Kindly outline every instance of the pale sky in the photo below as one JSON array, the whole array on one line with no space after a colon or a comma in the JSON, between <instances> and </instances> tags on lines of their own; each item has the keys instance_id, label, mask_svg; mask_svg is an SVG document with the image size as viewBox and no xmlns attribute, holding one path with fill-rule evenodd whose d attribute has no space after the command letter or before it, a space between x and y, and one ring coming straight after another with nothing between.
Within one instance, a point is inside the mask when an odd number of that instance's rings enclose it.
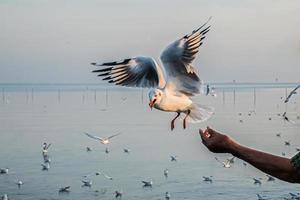
<instances>
[{"instance_id":1,"label":"pale sky","mask_svg":"<svg viewBox=\"0 0 300 200\"><path fill-rule=\"evenodd\" d=\"M300 0L231 0L227 1L219 0L114 0L0 0L0 83L97 83L101 81L90 71L94 68L88 63L96 61L113 61L140 55L151 56L158 60L160 53L168 44L186 34L201 25L212 15L211 30L208 34L194 64L199 70L201 78L205 81L222 82L236 80L242 82L272 82L277 78L283 82L300 82Z\"/></svg>"}]
</instances>

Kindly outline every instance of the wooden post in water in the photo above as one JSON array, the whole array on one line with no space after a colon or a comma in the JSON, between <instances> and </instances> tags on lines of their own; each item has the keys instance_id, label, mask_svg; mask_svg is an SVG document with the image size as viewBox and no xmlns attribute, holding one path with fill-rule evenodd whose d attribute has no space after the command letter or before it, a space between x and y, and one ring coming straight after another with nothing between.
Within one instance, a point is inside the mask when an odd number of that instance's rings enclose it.
<instances>
[{"instance_id":1,"label":"wooden post in water","mask_svg":"<svg viewBox=\"0 0 300 200\"><path fill-rule=\"evenodd\" d=\"M97 90L95 88L94 93L94 102L96 105L97 101Z\"/></svg>"},{"instance_id":2,"label":"wooden post in water","mask_svg":"<svg viewBox=\"0 0 300 200\"><path fill-rule=\"evenodd\" d=\"M28 105L29 101L29 92L27 88L26 90L26 102Z\"/></svg>"},{"instance_id":3,"label":"wooden post in water","mask_svg":"<svg viewBox=\"0 0 300 200\"><path fill-rule=\"evenodd\" d=\"M4 105L5 103L5 90L6 89L2 88L2 99Z\"/></svg>"},{"instance_id":4,"label":"wooden post in water","mask_svg":"<svg viewBox=\"0 0 300 200\"><path fill-rule=\"evenodd\" d=\"M254 88L253 93L253 97L254 109L256 108L256 88Z\"/></svg>"},{"instance_id":5,"label":"wooden post in water","mask_svg":"<svg viewBox=\"0 0 300 200\"><path fill-rule=\"evenodd\" d=\"M59 88L58 90L58 103L62 102L61 101L61 92Z\"/></svg>"},{"instance_id":6,"label":"wooden post in water","mask_svg":"<svg viewBox=\"0 0 300 200\"><path fill-rule=\"evenodd\" d=\"M35 101L34 100L34 88L32 88L31 91L31 102Z\"/></svg>"},{"instance_id":7,"label":"wooden post in water","mask_svg":"<svg viewBox=\"0 0 300 200\"><path fill-rule=\"evenodd\" d=\"M235 106L236 103L236 92L234 87L233 92L233 102Z\"/></svg>"},{"instance_id":8,"label":"wooden post in water","mask_svg":"<svg viewBox=\"0 0 300 200\"><path fill-rule=\"evenodd\" d=\"M225 92L223 88L222 93L222 99L224 105L225 103Z\"/></svg>"},{"instance_id":9,"label":"wooden post in water","mask_svg":"<svg viewBox=\"0 0 300 200\"><path fill-rule=\"evenodd\" d=\"M105 97L106 99L105 98L106 106L107 108L108 106L108 90L106 88L105 93Z\"/></svg>"}]
</instances>

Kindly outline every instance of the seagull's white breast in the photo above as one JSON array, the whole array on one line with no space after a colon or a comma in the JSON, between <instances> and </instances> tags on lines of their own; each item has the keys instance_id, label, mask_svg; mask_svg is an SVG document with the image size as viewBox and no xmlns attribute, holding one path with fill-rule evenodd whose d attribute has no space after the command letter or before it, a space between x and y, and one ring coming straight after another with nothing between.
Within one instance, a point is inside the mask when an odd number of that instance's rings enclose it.
<instances>
[{"instance_id":1,"label":"seagull's white breast","mask_svg":"<svg viewBox=\"0 0 300 200\"><path fill-rule=\"evenodd\" d=\"M156 107L154 108L161 110L169 112L182 112L187 111L189 107L193 102L187 96L183 95L178 96L171 93L166 93L168 94L163 95L161 101L153 106Z\"/></svg>"}]
</instances>

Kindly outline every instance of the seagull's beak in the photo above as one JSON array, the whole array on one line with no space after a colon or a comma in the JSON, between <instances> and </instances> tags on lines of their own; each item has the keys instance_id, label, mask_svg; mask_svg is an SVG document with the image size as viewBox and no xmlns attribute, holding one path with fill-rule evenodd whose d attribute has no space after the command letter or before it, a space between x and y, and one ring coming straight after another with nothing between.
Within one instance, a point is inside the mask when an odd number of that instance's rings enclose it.
<instances>
[{"instance_id":1,"label":"seagull's beak","mask_svg":"<svg viewBox=\"0 0 300 200\"><path fill-rule=\"evenodd\" d=\"M151 109L151 111L156 101L156 99L154 99L149 102L149 106Z\"/></svg>"}]
</instances>

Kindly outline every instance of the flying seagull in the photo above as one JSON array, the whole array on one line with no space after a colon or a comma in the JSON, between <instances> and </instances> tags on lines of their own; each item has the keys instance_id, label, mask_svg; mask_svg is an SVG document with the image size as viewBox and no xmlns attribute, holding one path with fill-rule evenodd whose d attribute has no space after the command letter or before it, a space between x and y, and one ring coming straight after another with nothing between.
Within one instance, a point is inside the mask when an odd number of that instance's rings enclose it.
<instances>
[{"instance_id":1,"label":"flying seagull","mask_svg":"<svg viewBox=\"0 0 300 200\"><path fill-rule=\"evenodd\" d=\"M296 91L296 90L300 88L300 83L298 86L291 91L285 100L284 103L287 103L292 96L292 95L297 94Z\"/></svg>"},{"instance_id":2,"label":"flying seagull","mask_svg":"<svg viewBox=\"0 0 300 200\"><path fill-rule=\"evenodd\" d=\"M99 69L92 71L99 74L97 75L105 78L102 79L116 85L131 87L136 87L151 88L148 94L150 102L149 103L150 108L155 108L162 111L177 113L176 117L171 121L171 130L173 130L175 126L175 121L182 113L186 114L183 118L183 128L186 129L186 121L193 122L202 122L210 118L213 113L213 108L201 105L194 102L191 97L200 93L201 89L201 82L196 69L191 65L196 56L210 28L207 24L210 19L208 21L197 29L175 41L165 48L160 57L162 65L161 67L153 58L140 56L126 59L120 61L101 63L90 63L93 65L103 67Z\"/></svg>"},{"instance_id":3,"label":"flying seagull","mask_svg":"<svg viewBox=\"0 0 300 200\"><path fill-rule=\"evenodd\" d=\"M106 138L103 138L89 134L90 133L85 132L85 134L89 137L93 139L98 140L103 144L109 144L110 143L110 139L121 134L122 133L120 133L113 135L110 136Z\"/></svg>"},{"instance_id":4,"label":"flying seagull","mask_svg":"<svg viewBox=\"0 0 300 200\"><path fill-rule=\"evenodd\" d=\"M153 183L151 179L150 181L142 181L143 185L143 187L152 187Z\"/></svg>"},{"instance_id":5,"label":"flying seagull","mask_svg":"<svg viewBox=\"0 0 300 200\"><path fill-rule=\"evenodd\" d=\"M65 186L67 187L63 187L59 189L59 193L69 193L70 191L70 186Z\"/></svg>"},{"instance_id":6,"label":"flying seagull","mask_svg":"<svg viewBox=\"0 0 300 200\"><path fill-rule=\"evenodd\" d=\"M212 177L213 176L209 177L203 176L203 180L204 182L208 182L212 183L213 182Z\"/></svg>"},{"instance_id":7,"label":"flying seagull","mask_svg":"<svg viewBox=\"0 0 300 200\"><path fill-rule=\"evenodd\" d=\"M224 168L230 168L232 163L232 159L227 159L224 161L223 162L221 161L216 157L215 156L216 161L217 161L222 164Z\"/></svg>"}]
</instances>

